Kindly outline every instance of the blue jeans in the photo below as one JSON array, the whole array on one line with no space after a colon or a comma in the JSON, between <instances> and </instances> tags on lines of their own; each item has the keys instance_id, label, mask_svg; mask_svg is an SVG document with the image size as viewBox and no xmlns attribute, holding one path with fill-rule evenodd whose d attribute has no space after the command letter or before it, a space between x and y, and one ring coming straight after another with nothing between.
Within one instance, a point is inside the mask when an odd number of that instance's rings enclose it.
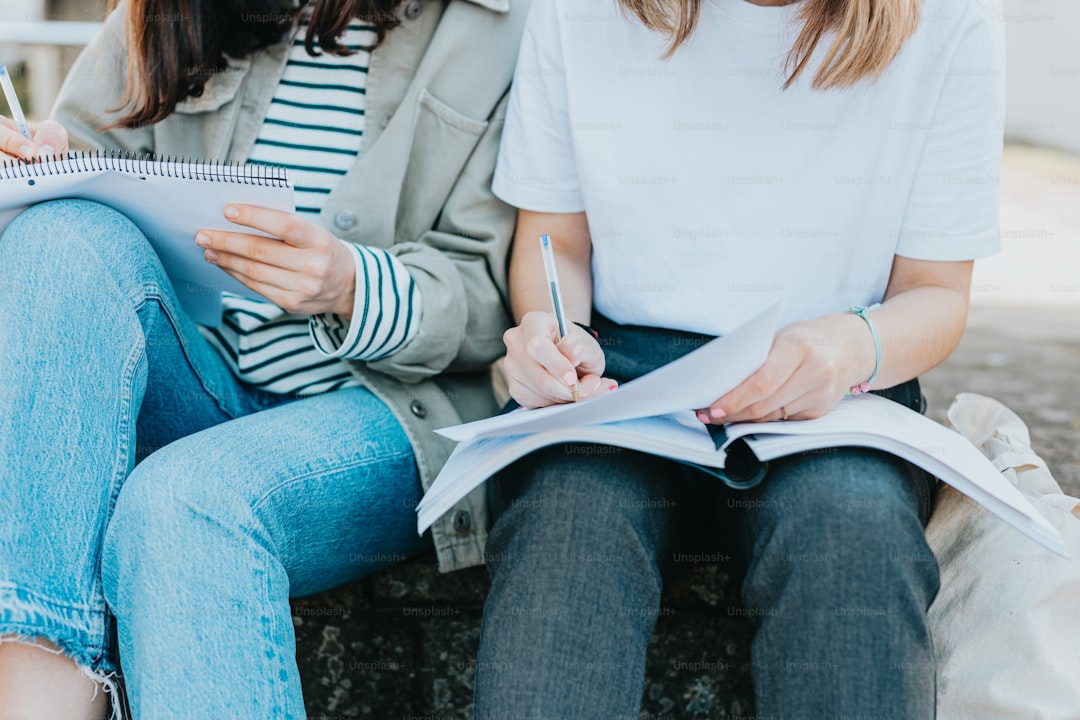
<instances>
[{"instance_id":1,"label":"blue jeans","mask_svg":"<svg viewBox=\"0 0 1080 720\"><path fill-rule=\"evenodd\" d=\"M0 239L0 584L0 635L44 638L56 644L96 678L110 684L119 659L110 639L114 623L130 701L137 718L304 718L289 597L319 592L411 556L427 546L416 534L413 509L421 494L412 448L391 411L364 388L299 399L267 394L238 382L181 308L161 265L144 236L126 218L105 207L81 201L61 201L37 206L17 217Z\"/></svg>"},{"instance_id":2,"label":"blue jeans","mask_svg":"<svg viewBox=\"0 0 1080 720\"><path fill-rule=\"evenodd\" d=\"M475 688L476 717L486 720L637 720L644 686L646 648L659 613L665 571L696 557L732 557L729 568L742 573L742 599L757 625L751 653L757 717L811 720L864 717L888 720L926 720L935 716L935 669L926 613L938 589L938 568L922 532L931 508L932 480L908 463L876 451L847 448L797 455L772 462L764 483L746 493L728 489L718 481L671 461L615 448L573 445L533 453L491 482L494 503L502 508L486 546L492 586L485 608Z\"/></svg>"}]
</instances>

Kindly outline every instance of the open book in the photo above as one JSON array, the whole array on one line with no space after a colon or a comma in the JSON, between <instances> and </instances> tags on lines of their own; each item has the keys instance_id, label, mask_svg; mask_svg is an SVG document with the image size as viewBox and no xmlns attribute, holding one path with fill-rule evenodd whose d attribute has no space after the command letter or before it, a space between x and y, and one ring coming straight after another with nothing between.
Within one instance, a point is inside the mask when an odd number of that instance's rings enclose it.
<instances>
[{"instance_id":1,"label":"open book","mask_svg":"<svg viewBox=\"0 0 1080 720\"><path fill-rule=\"evenodd\" d=\"M294 212L293 192L283 168L255 165L246 166L190 161L157 161L145 158L98 152L76 153L55 161L29 164L13 160L0 165L0 233L22 211L34 204L59 199L86 199L107 205L126 215L142 230L156 251L172 281L177 297L191 316L202 325L220 325L222 291L257 299L262 298L219 268L203 261L203 250L195 244L195 234L199 229L230 230L254 234L262 233L230 224L222 215L227 203L247 204L289 212Z\"/></svg>"},{"instance_id":2,"label":"open book","mask_svg":"<svg viewBox=\"0 0 1080 720\"><path fill-rule=\"evenodd\" d=\"M522 410L438 431L460 443L418 506L418 529L421 533L487 478L526 454L543 447L568 443L592 443L636 450L709 469L723 469L730 461L739 461L726 478L733 487L754 485L761 477L754 469L775 458L816 449L851 446L873 448L899 456L927 471L975 500L1013 527L1054 552L1067 557L1066 545L1058 532L972 443L960 434L897 403L870 394L846 397L830 414L816 420L729 424L715 436L696 419L693 408L705 407L736 386L763 363L770 348L780 306L773 304L736 330L610 394L574 404L534 410Z\"/></svg>"}]
</instances>

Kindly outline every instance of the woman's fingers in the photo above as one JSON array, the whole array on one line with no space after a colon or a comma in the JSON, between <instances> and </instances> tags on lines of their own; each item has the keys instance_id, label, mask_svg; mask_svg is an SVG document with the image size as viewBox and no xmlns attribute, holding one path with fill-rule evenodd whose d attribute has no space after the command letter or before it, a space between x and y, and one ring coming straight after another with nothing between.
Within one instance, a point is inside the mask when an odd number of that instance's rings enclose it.
<instances>
[{"instance_id":1,"label":"woman's fingers","mask_svg":"<svg viewBox=\"0 0 1080 720\"><path fill-rule=\"evenodd\" d=\"M785 347L774 344L765 364L735 388L714 402L706 411L713 422L734 422L761 419L781 406L774 400L774 396L797 372L801 359L796 355L787 351Z\"/></svg>"},{"instance_id":2,"label":"woman's fingers","mask_svg":"<svg viewBox=\"0 0 1080 720\"><path fill-rule=\"evenodd\" d=\"M528 408L544 407L554 404L572 402L572 396L569 389L557 384L548 386L548 391L558 393L557 398L533 387L529 379L521 380L526 376L508 355L504 360L504 372L508 381L511 396L521 405ZM618 383L613 380L595 375L588 375L580 378L581 399L586 399L606 394L618 388Z\"/></svg>"},{"instance_id":3,"label":"woman's fingers","mask_svg":"<svg viewBox=\"0 0 1080 720\"><path fill-rule=\"evenodd\" d=\"M568 334L558 341L556 345L562 355L568 359L575 368L578 375L601 374L605 368L605 357L602 349L596 339L577 326L572 325Z\"/></svg>"},{"instance_id":4,"label":"woman's fingers","mask_svg":"<svg viewBox=\"0 0 1080 720\"><path fill-rule=\"evenodd\" d=\"M299 261L296 248L285 244L279 240L242 233L220 231L202 230L196 237L196 244L205 249L220 253L226 253L268 265L290 270L298 269L292 266Z\"/></svg>"},{"instance_id":5,"label":"woman's fingers","mask_svg":"<svg viewBox=\"0 0 1080 720\"><path fill-rule=\"evenodd\" d=\"M54 121L46 121L31 128L32 139L28 139L22 135L13 121L8 118L0 117L0 154L30 162L37 160L48 161L65 156L69 149L69 137L65 127Z\"/></svg>"},{"instance_id":6,"label":"woman's fingers","mask_svg":"<svg viewBox=\"0 0 1080 720\"><path fill-rule=\"evenodd\" d=\"M708 408L698 411L699 420L712 423L757 422L784 419L807 419L820 416L834 407L840 396L834 397L836 382L834 364L829 357L830 345L814 334L813 329L797 323L781 330L777 335L766 361L763 366L732 390L716 401Z\"/></svg>"},{"instance_id":7,"label":"woman's fingers","mask_svg":"<svg viewBox=\"0 0 1080 720\"><path fill-rule=\"evenodd\" d=\"M223 271L270 302L291 314L304 314L302 308L291 300L290 292L279 287L256 280L234 270L222 267Z\"/></svg>"},{"instance_id":8,"label":"woman's fingers","mask_svg":"<svg viewBox=\"0 0 1080 720\"><path fill-rule=\"evenodd\" d=\"M203 253L206 261L217 266L235 276L239 275L242 282L246 279L262 285L269 286L287 292L295 290L299 280L294 272L250 259L244 256L213 250L208 250Z\"/></svg>"},{"instance_id":9,"label":"woman's fingers","mask_svg":"<svg viewBox=\"0 0 1080 720\"><path fill-rule=\"evenodd\" d=\"M524 315L520 325L507 331L504 336L508 354L504 366L511 385L511 393L518 402L529 407L536 407L573 401L572 387L578 384L583 398L600 393L602 381L599 375L605 364L602 350L594 338L574 326L572 334L560 340L557 320L551 313L534 312Z\"/></svg>"},{"instance_id":10,"label":"woman's fingers","mask_svg":"<svg viewBox=\"0 0 1080 720\"><path fill-rule=\"evenodd\" d=\"M616 381L596 375L587 375L580 378L581 398L584 399L604 395L617 389L619 384Z\"/></svg>"},{"instance_id":11,"label":"woman's fingers","mask_svg":"<svg viewBox=\"0 0 1080 720\"><path fill-rule=\"evenodd\" d=\"M514 354L508 354L504 360L504 371L507 377L511 396L520 404L529 408L544 407L549 405L569 402L573 400L570 388L552 377L526 358L526 368Z\"/></svg>"},{"instance_id":12,"label":"woman's fingers","mask_svg":"<svg viewBox=\"0 0 1080 720\"><path fill-rule=\"evenodd\" d=\"M0 153L10 157L30 161L36 160L38 149L34 142L21 134L13 121L7 118L0 118Z\"/></svg>"},{"instance_id":13,"label":"woman's fingers","mask_svg":"<svg viewBox=\"0 0 1080 720\"><path fill-rule=\"evenodd\" d=\"M533 358L553 375L569 385L579 382L579 378L589 374L601 374L606 366L603 351L595 339L576 325L571 325L568 334L560 339L557 319L551 313L528 313L522 320L521 327L528 338L525 349Z\"/></svg>"},{"instance_id":14,"label":"woman's fingers","mask_svg":"<svg viewBox=\"0 0 1080 720\"><path fill-rule=\"evenodd\" d=\"M45 121L36 127L33 133L34 143L37 147L37 158L44 161L65 157L69 149L69 137L65 127L54 121Z\"/></svg>"},{"instance_id":15,"label":"woman's fingers","mask_svg":"<svg viewBox=\"0 0 1080 720\"><path fill-rule=\"evenodd\" d=\"M833 385L823 381L823 373L818 370L815 363L809 362L799 366L786 381L773 391L739 409L728 412L724 408L725 399L721 398L711 406L697 411L698 419L704 423L715 424L735 422L766 422L780 420L800 420L813 419L821 416L833 408L839 400L840 396L833 397Z\"/></svg>"},{"instance_id":16,"label":"woman's fingers","mask_svg":"<svg viewBox=\"0 0 1080 720\"><path fill-rule=\"evenodd\" d=\"M523 319L520 326L522 330L524 342L521 348L530 358L553 377L558 379L568 387L578 382L578 374L575 364L562 352L557 344L558 338L558 323L551 313L528 313Z\"/></svg>"},{"instance_id":17,"label":"woman's fingers","mask_svg":"<svg viewBox=\"0 0 1080 720\"><path fill-rule=\"evenodd\" d=\"M312 248L322 240L329 240L333 237L319 225L291 213L241 204L231 204L225 208L225 217L232 223L259 230L269 235L282 240L292 246L302 248Z\"/></svg>"},{"instance_id":18,"label":"woman's fingers","mask_svg":"<svg viewBox=\"0 0 1080 720\"><path fill-rule=\"evenodd\" d=\"M234 223L260 229L274 236L269 238L242 232L199 230L195 242L205 249L207 261L272 288L280 288L280 299L268 297L280 307L293 314L316 314L328 312L350 315L353 306L356 281L355 264L346 243L311 221L287 213L250 206L228 206L236 211L230 218Z\"/></svg>"},{"instance_id":19,"label":"woman's fingers","mask_svg":"<svg viewBox=\"0 0 1080 720\"><path fill-rule=\"evenodd\" d=\"M763 397L738 410L726 413L722 419L724 423L733 422L756 422L789 419L796 413L802 411L806 405L805 398L816 389L807 383L807 377L796 370L780 387ZM709 411L718 406L714 405Z\"/></svg>"}]
</instances>

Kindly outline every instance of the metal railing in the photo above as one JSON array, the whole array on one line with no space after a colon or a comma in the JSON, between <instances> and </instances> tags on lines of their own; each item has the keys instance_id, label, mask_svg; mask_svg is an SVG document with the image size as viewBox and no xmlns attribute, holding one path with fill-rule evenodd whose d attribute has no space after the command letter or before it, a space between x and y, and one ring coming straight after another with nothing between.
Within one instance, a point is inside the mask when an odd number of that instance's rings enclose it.
<instances>
[{"instance_id":1,"label":"metal railing","mask_svg":"<svg viewBox=\"0 0 1080 720\"><path fill-rule=\"evenodd\" d=\"M102 24L97 22L28 21L6 21L0 24L0 44L9 44L39 46L79 46L87 44L101 28Z\"/></svg>"},{"instance_id":2,"label":"metal railing","mask_svg":"<svg viewBox=\"0 0 1080 720\"><path fill-rule=\"evenodd\" d=\"M12 45L20 47L27 73L31 100L29 111L32 116L39 118L46 116L51 108L59 91L63 73L63 60L62 51L64 47L78 47L87 44L101 28L101 23L87 22L34 21L0 21L0 45Z\"/></svg>"}]
</instances>

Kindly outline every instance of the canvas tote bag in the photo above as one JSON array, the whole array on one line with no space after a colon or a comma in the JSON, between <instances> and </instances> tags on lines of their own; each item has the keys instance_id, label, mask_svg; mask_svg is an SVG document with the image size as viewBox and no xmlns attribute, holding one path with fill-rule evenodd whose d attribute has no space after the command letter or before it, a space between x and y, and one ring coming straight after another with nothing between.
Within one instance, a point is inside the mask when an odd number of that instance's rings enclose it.
<instances>
[{"instance_id":1,"label":"canvas tote bag","mask_svg":"<svg viewBox=\"0 0 1080 720\"><path fill-rule=\"evenodd\" d=\"M941 570L941 589L928 615L938 663L938 720L1080 720L1080 500L1064 495L1042 459L1031 450L1029 430L1018 416L996 400L966 392L957 396L948 412L948 424L974 443L1061 533L1073 557L1065 560L1031 541L952 488L942 487L926 533Z\"/></svg>"}]
</instances>

